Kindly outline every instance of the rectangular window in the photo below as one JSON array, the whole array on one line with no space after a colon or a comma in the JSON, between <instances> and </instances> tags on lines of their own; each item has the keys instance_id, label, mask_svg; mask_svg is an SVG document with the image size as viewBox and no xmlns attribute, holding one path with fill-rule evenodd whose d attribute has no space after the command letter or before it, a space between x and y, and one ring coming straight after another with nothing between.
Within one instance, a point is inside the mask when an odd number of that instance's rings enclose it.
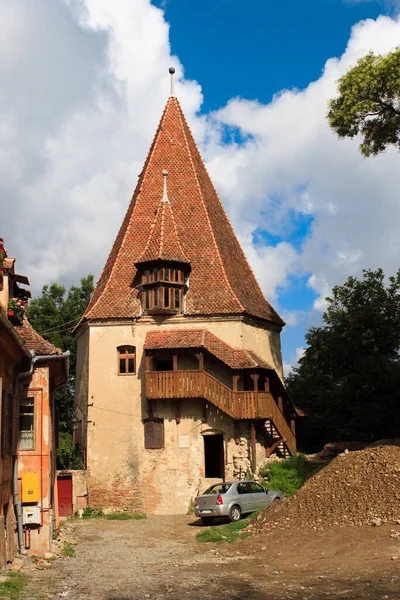
<instances>
[{"instance_id":1,"label":"rectangular window","mask_svg":"<svg viewBox=\"0 0 400 600\"><path fill-rule=\"evenodd\" d=\"M19 450L33 450L35 447L34 431L35 409L35 401L34 397L26 397L21 399L20 404L20 411L19 428L20 432L19 441Z\"/></svg>"},{"instance_id":2,"label":"rectangular window","mask_svg":"<svg viewBox=\"0 0 400 600\"><path fill-rule=\"evenodd\" d=\"M175 293L175 309L179 309L180 307L180 290L175 289L174 291Z\"/></svg>"},{"instance_id":3,"label":"rectangular window","mask_svg":"<svg viewBox=\"0 0 400 600\"><path fill-rule=\"evenodd\" d=\"M164 447L164 419L152 418L154 419L146 419L144 422L144 441L145 449L160 449Z\"/></svg>"},{"instance_id":4,"label":"rectangular window","mask_svg":"<svg viewBox=\"0 0 400 600\"><path fill-rule=\"evenodd\" d=\"M145 271L146 282L148 283L150 280L150 271L148 270Z\"/></svg>"},{"instance_id":5,"label":"rectangular window","mask_svg":"<svg viewBox=\"0 0 400 600\"><path fill-rule=\"evenodd\" d=\"M159 306L158 302L158 298L159 294L158 288L155 288L153 292L153 301L154 307L158 307Z\"/></svg>"},{"instance_id":6,"label":"rectangular window","mask_svg":"<svg viewBox=\"0 0 400 600\"><path fill-rule=\"evenodd\" d=\"M164 288L164 308L169 308L170 304L170 292L169 288Z\"/></svg>"},{"instance_id":7,"label":"rectangular window","mask_svg":"<svg viewBox=\"0 0 400 600\"><path fill-rule=\"evenodd\" d=\"M134 346L121 346L117 348L118 354L118 375L131 375L135 373L136 352Z\"/></svg>"},{"instance_id":8,"label":"rectangular window","mask_svg":"<svg viewBox=\"0 0 400 600\"><path fill-rule=\"evenodd\" d=\"M164 269L164 279L165 281L169 281L169 269Z\"/></svg>"},{"instance_id":9,"label":"rectangular window","mask_svg":"<svg viewBox=\"0 0 400 600\"><path fill-rule=\"evenodd\" d=\"M157 268L155 269L154 270L154 282L157 282L158 280L159 273L159 269Z\"/></svg>"},{"instance_id":10,"label":"rectangular window","mask_svg":"<svg viewBox=\"0 0 400 600\"><path fill-rule=\"evenodd\" d=\"M145 290L145 306L146 310L148 310L150 306L150 294L149 290Z\"/></svg>"}]
</instances>

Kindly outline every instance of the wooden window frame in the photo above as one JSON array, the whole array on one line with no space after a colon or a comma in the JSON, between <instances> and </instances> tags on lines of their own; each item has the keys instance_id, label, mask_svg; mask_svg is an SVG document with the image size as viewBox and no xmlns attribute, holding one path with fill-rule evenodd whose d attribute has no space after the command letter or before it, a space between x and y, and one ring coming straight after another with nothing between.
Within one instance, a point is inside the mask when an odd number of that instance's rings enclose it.
<instances>
[{"instance_id":1,"label":"wooden window frame","mask_svg":"<svg viewBox=\"0 0 400 600\"><path fill-rule=\"evenodd\" d=\"M36 450L36 431L37 409L38 411L37 402L37 395L34 393L28 393L21 397L19 405L19 419L18 442L18 448L20 452L30 452ZM21 448L21 434L24 432L32 432L32 445L29 447ZM32 426L33 424L32 430L21 429L21 416L31 416L33 421ZM33 413L23 413L22 411L25 403L30 400L34 401L33 402Z\"/></svg>"},{"instance_id":2,"label":"wooden window frame","mask_svg":"<svg viewBox=\"0 0 400 600\"><path fill-rule=\"evenodd\" d=\"M129 345L122 346L117 346L117 370L118 376L131 376L136 374L136 347ZM121 373L121 360L125 360L125 365L126 371ZM132 358L134 362L133 365L133 371L129 371L129 362ZM133 349L133 352L130 352L129 349Z\"/></svg>"}]
</instances>

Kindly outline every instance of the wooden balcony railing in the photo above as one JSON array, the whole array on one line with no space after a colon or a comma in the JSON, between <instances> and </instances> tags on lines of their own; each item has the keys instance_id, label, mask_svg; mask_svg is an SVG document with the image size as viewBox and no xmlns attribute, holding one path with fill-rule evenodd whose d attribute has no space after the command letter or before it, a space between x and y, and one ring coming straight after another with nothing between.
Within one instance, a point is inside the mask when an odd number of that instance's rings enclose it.
<instances>
[{"instance_id":1,"label":"wooden balcony railing","mask_svg":"<svg viewBox=\"0 0 400 600\"><path fill-rule=\"evenodd\" d=\"M254 391L233 391L204 370L187 370L185 371L172 371L146 372L146 398L151 399L170 399L193 398L203 398L235 419L269 419L273 421L275 427L286 444L292 455L296 450L295 436L273 396L270 392Z\"/></svg>"}]
</instances>

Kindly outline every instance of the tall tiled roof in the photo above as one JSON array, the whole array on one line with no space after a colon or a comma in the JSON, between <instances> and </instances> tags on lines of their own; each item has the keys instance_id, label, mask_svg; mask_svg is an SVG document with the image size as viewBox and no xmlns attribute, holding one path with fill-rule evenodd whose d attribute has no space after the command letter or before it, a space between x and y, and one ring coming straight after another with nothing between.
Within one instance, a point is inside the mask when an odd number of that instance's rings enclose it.
<instances>
[{"instance_id":1,"label":"tall tiled roof","mask_svg":"<svg viewBox=\"0 0 400 600\"><path fill-rule=\"evenodd\" d=\"M15 329L26 345L29 350L33 350L39 355L62 355L62 350L56 347L48 341L44 339L41 335L37 333L27 319L24 319L20 326L15 326Z\"/></svg>"},{"instance_id":2,"label":"tall tiled roof","mask_svg":"<svg viewBox=\"0 0 400 600\"><path fill-rule=\"evenodd\" d=\"M184 254L179 240L170 202L161 202L158 209L151 231L147 245L143 253L138 259L137 264L160 259L168 261L175 261L185 263L189 262Z\"/></svg>"},{"instance_id":3,"label":"tall tiled roof","mask_svg":"<svg viewBox=\"0 0 400 600\"><path fill-rule=\"evenodd\" d=\"M281 327L284 323L265 298L245 257L207 172L177 99L172 97L168 101L127 212L84 317L88 319L105 319L139 317L140 311L138 292L133 283L136 273L135 265L149 244L155 212L159 207L163 186L161 172L167 168L170 202L178 237L184 255L191 265L190 284L186 299L186 315L201 315L248 314L274 323Z\"/></svg>"},{"instance_id":4,"label":"tall tiled roof","mask_svg":"<svg viewBox=\"0 0 400 600\"><path fill-rule=\"evenodd\" d=\"M269 369L274 369L255 353L248 350L232 347L206 329L182 329L176 330L150 331L147 333L144 346L145 350L175 349L190 348L203 348L212 354L231 368L236 369L264 368Z\"/></svg>"}]
</instances>

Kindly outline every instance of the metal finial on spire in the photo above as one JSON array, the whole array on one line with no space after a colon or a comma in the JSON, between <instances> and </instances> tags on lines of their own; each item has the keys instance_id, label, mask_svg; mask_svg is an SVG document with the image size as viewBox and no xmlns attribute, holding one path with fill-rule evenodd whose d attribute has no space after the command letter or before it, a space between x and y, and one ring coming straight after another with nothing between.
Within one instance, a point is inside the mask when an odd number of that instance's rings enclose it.
<instances>
[{"instance_id":1,"label":"metal finial on spire","mask_svg":"<svg viewBox=\"0 0 400 600\"><path fill-rule=\"evenodd\" d=\"M169 72L171 76L171 91L170 96L173 97L175 96L175 92L174 79L175 69L174 67L170 67L169 70Z\"/></svg>"},{"instance_id":2,"label":"metal finial on spire","mask_svg":"<svg viewBox=\"0 0 400 600\"><path fill-rule=\"evenodd\" d=\"M162 174L164 178L164 182L163 195L161 201L163 203L169 203L168 195L167 190L167 181L168 171L164 169L162 172Z\"/></svg>"}]
</instances>

